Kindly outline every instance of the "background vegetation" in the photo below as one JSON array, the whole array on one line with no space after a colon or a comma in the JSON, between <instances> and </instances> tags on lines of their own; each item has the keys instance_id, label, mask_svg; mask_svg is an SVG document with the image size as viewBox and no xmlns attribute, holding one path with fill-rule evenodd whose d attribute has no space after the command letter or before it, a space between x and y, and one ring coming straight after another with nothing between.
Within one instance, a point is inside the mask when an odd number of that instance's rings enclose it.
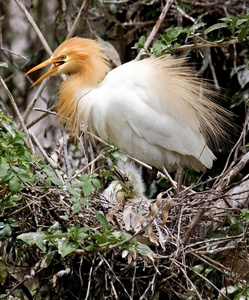
<instances>
[{"instance_id":1,"label":"background vegetation","mask_svg":"<svg viewBox=\"0 0 249 300\"><path fill-rule=\"evenodd\" d=\"M5 299L246 299L249 295L249 263L248 246L249 202L248 149L248 117L249 73L248 66L249 6L247 0L153 1L116 0L112 1L26 0L0 0L0 7L0 98L0 298ZM231 134L231 142L216 151L217 160L213 168L202 175L186 169L184 181L185 188L178 194L160 173L146 194L150 201L144 208L149 213L142 219L134 205L131 211L123 207L112 205L107 206L101 195L112 179L113 165L126 156L105 141L98 141L96 147L92 146L87 135L75 143L56 122L54 107L60 78L51 78L32 90L30 84L40 76L37 72L29 77L23 76L29 69L50 56L53 50L63 41L72 36L82 36L97 39L104 45L114 67L125 62L148 55L187 55L191 64L197 69L200 77L213 81L216 89L220 91L226 107L234 113L234 130ZM145 181L147 168L143 168ZM135 225L129 223L135 217Z\"/></svg>"}]
</instances>

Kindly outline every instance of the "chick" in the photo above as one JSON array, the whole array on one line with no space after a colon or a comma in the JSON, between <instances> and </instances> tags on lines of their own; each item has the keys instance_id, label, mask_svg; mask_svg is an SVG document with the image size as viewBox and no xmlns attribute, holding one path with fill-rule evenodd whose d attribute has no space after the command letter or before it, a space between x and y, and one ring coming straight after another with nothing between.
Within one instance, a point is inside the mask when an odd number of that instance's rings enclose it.
<instances>
[{"instance_id":1,"label":"chick","mask_svg":"<svg viewBox=\"0 0 249 300\"><path fill-rule=\"evenodd\" d=\"M145 188L142 179L142 175L140 171L133 163L129 162L119 162L118 165L114 167L114 175L117 180L113 181L103 193L103 197L111 202L115 202L120 204L133 203L141 201L146 199L144 195Z\"/></svg>"}]
</instances>

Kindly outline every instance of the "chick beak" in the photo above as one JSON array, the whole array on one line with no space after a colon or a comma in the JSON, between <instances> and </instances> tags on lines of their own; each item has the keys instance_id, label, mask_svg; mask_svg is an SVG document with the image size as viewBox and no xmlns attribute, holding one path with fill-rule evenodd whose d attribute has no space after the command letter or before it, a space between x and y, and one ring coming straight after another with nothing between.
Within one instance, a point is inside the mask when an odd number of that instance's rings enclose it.
<instances>
[{"instance_id":1,"label":"chick beak","mask_svg":"<svg viewBox=\"0 0 249 300\"><path fill-rule=\"evenodd\" d=\"M125 176L122 170L119 168L115 166L114 167L114 174L117 178L119 180L124 183L125 183L124 176L125 178Z\"/></svg>"},{"instance_id":2,"label":"chick beak","mask_svg":"<svg viewBox=\"0 0 249 300\"><path fill-rule=\"evenodd\" d=\"M50 76L55 75L55 74L57 70L64 62L64 61L56 59L49 58L49 59L41 63L30 70L25 74L25 76L28 75L33 72L48 66L54 64L53 68L52 68L38 79L37 81L32 84L32 87L39 83L46 78Z\"/></svg>"}]
</instances>

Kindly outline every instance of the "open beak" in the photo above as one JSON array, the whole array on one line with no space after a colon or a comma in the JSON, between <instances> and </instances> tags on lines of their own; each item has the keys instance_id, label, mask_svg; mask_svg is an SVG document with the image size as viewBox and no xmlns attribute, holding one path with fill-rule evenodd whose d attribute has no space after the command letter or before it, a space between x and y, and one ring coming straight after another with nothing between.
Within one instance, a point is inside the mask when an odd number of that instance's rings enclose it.
<instances>
[{"instance_id":1,"label":"open beak","mask_svg":"<svg viewBox=\"0 0 249 300\"><path fill-rule=\"evenodd\" d=\"M50 76L55 75L55 74L57 70L64 62L64 61L56 59L49 58L49 59L36 66L30 70L25 74L25 76L28 75L33 72L48 66L54 64L53 68L52 68L38 79L37 81L32 84L32 87L39 83L46 78Z\"/></svg>"}]
</instances>

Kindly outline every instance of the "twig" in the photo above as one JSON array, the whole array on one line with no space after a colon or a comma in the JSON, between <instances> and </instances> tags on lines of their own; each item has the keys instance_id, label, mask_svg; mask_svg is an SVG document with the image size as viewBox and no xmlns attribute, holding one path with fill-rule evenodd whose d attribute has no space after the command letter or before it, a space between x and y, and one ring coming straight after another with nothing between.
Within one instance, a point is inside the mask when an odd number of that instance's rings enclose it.
<instances>
[{"instance_id":1,"label":"twig","mask_svg":"<svg viewBox=\"0 0 249 300\"><path fill-rule=\"evenodd\" d=\"M52 55L52 51L43 35L33 18L26 8L20 0L15 0L16 4L18 5L25 15L28 21L31 25L35 31L39 38L44 48L49 55L50 56Z\"/></svg>"},{"instance_id":2,"label":"twig","mask_svg":"<svg viewBox=\"0 0 249 300\"><path fill-rule=\"evenodd\" d=\"M238 140L234 146L233 147L229 154L225 165L220 175L216 180L213 185L214 189L217 186L220 179L227 169L229 161L230 161L232 155L236 150L244 139L246 135L247 131L248 122L249 120L249 116L248 112L246 112L244 125L242 131Z\"/></svg>"},{"instance_id":3,"label":"twig","mask_svg":"<svg viewBox=\"0 0 249 300\"><path fill-rule=\"evenodd\" d=\"M63 149L65 165L68 178L71 178L72 176L72 171L69 160L68 156L68 152L67 148L68 142L67 135L64 128L60 131L62 131L63 141Z\"/></svg>"},{"instance_id":4,"label":"twig","mask_svg":"<svg viewBox=\"0 0 249 300\"><path fill-rule=\"evenodd\" d=\"M123 284L120 280L115 273L113 269L110 265L108 261L101 255L102 258L105 263L110 271L111 271L115 278L123 288L125 292L129 298L131 300L132 300L132 299L128 292Z\"/></svg>"},{"instance_id":5,"label":"twig","mask_svg":"<svg viewBox=\"0 0 249 300\"><path fill-rule=\"evenodd\" d=\"M221 178L217 184L216 190L223 190L230 182L245 166L245 165L249 163L249 152L247 152L240 160L236 165L226 172L222 178Z\"/></svg>"},{"instance_id":6,"label":"twig","mask_svg":"<svg viewBox=\"0 0 249 300\"><path fill-rule=\"evenodd\" d=\"M34 155L35 153L35 152L33 144L30 138L29 133L27 129L23 119L21 115L14 99L12 95L4 81L2 77L0 75L0 81L10 100L15 112L16 113L20 123L21 123L23 129L27 136L27 139L31 149L31 151Z\"/></svg>"},{"instance_id":7,"label":"twig","mask_svg":"<svg viewBox=\"0 0 249 300\"><path fill-rule=\"evenodd\" d=\"M197 21L192 17L190 16L183 10L178 6L176 5L172 5L172 8L174 8L184 17L190 20L194 23Z\"/></svg>"},{"instance_id":8,"label":"twig","mask_svg":"<svg viewBox=\"0 0 249 300\"><path fill-rule=\"evenodd\" d=\"M84 167L73 176L63 183L66 184L70 182L81 174L87 169L88 169L89 166L93 164L100 159L104 157L101 155L100 155L97 157L92 161Z\"/></svg>"},{"instance_id":9,"label":"twig","mask_svg":"<svg viewBox=\"0 0 249 300\"><path fill-rule=\"evenodd\" d=\"M173 0L167 0L167 2L163 9L163 10L160 15L156 23L146 41L144 47L144 49L148 49L152 43L158 31L161 26L164 19L172 4L173 4ZM135 60L139 60L141 57L143 53L143 50L141 50L137 56Z\"/></svg>"},{"instance_id":10,"label":"twig","mask_svg":"<svg viewBox=\"0 0 249 300\"><path fill-rule=\"evenodd\" d=\"M204 255L200 255L196 254L193 250L192 255L194 256L199 260L203 261L206 264L210 266L215 269L222 274L227 275L228 272L231 272L231 270L226 267L218 262L213 260L208 257ZM218 265L219 267L216 266Z\"/></svg>"},{"instance_id":11,"label":"twig","mask_svg":"<svg viewBox=\"0 0 249 300\"><path fill-rule=\"evenodd\" d=\"M47 155L46 151L45 151L36 137L30 130L29 133L29 134L37 146L41 153L50 165L54 171L58 178L60 178L62 181L63 183L63 180L57 169L56 170L57 164Z\"/></svg>"},{"instance_id":12,"label":"twig","mask_svg":"<svg viewBox=\"0 0 249 300\"><path fill-rule=\"evenodd\" d=\"M175 52L179 52L189 50L205 48L216 47L222 47L238 43L238 39L235 39L231 40L223 42L219 42L213 43L215 42L198 43L188 45L184 45L174 49Z\"/></svg>"},{"instance_id":13,"label":"twig","mask_svg":"<svg viewBox=\"0 0 249 300\"><path fill-rule=\"evenodd\" d=\"M203 203L201 207L199 209L197 213L193 218L188 226L188 228L184 235L183 240L183 245L185 246L189 239L193 230L194 230L202 218L207 208L203 207L205 206L205 203Z\"/></svg>"},{"instance_id":14,"label":"twig","mask_svg":"<svg viewBox=\"0 0 249 300\"><path fill-rule=\"evenodd\" d=\"M27 129L31 128L34 125L47 116L51 114L52 115L57 115L57 113L53 111L52 111L55 107L55 105L52 106L52 107L47 110L44 109L34 108L34 111L40 111L45 113L42 114L27 125Z\"/></svg>"},{"instance_id":15,"label":"twig","mask_svg":"<svg viewBox=\"0 0 249 300\"><path fill-rule=\"evenodd\" d=\"M1 50L11 53L11 54L19 57L25 60L28 60L28 58L20 54L18 54L6 48L2 47L0 47Z\"/></svg>"},{"instance_id":16,"label":"twig","mask_svg":"<svg viewBox=\"0 0 249 300\"><path fill-rule=\"evenodd\" d=\"M209 280L201 274L195 271L194 268L191 268L194 273L205 281L209 284L216 290L220 293L219 294L223 296L225 300L226 299L228 300L231 298L229 298L219 289Z\"/></svg>"},{"instance_id":17,"label":"twig","mask_svg":"<svg viewBox=\"0 0 249 300\"><path fill-rule=\"evenodd\" d=\"M163 167L163 171L166 178L170 183L174 189L176 192L177 190L177 182L172 179L172 178L164 166Z\"/></svg>"},{"instance_id":18,"label":"twig","mask_svg":"<svg viewBox=\"0 0 249 300\"><path fill-rule=\"evenodd\" d=\"M189 282L196 294L200 300L202 300L202 298L198 291L197 290L195 286L191 280L188 276L186 272L182 266L185 266L178 261L174 259L172 259L172 261L181 271L185 277L187 281L188 282Z\"/></svg>"},{"instance_id":19,"label":"twig","mask_svg":"<svg viewBox=\"0 0 249 300\"><path fill-rule=\"evenodd\" d=\"M85 15L88 8L90 1L91 0L84 0L82 3L82 4L75 20L66 38L67 39L68 39L74 36L74 35L76 31L78 26L81 19L82 11L83 13L84 11Z\"/></svg>"},{"instance_id":20,"label":"twig","mask_svg":"<svg viewBox=\"0 0 249 300\"><path fill-rule=\"evenodd\" d=\"M33 109L35 104L38 100L41 94L47 83L48 79L48 78L44 80L39 87L36 92L33 99L29 104L24 113L23 116L23 117L24 120L25 122L28 117L30 113Z\"/></svg>"},{"instance_id":21,"label":"twig","mask_svg":"<svg viewBox=\"0 0 249 300\"><path fill-rule=\"evenodd\" d=\"M91 284L91 278L93 270L93 266L95 261L96 256L93 257L93 258L91 267L89 273L88 279L87 292L85 298L85 300L87 300L89 296Z\"/></svg>"}]
</instances>

